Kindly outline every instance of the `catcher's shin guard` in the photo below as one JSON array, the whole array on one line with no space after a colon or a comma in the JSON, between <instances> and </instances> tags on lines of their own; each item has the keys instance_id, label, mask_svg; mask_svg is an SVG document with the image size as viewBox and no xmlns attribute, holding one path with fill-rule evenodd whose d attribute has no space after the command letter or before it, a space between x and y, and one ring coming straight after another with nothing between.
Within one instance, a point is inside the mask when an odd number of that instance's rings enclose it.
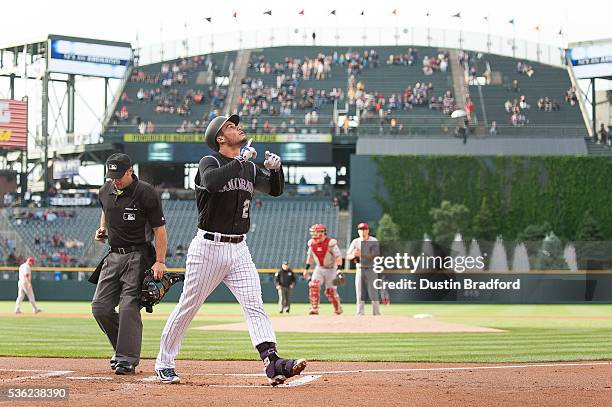
<instances>
[{"instance_id":1,"label":"catcher's shin guard","mask_svg":"<svg viewBox=\"0 0 612 407\"><path fill-rule=\"evenodd\" d=\"M325 293L326 298L329 300L332 305L334 309L334 313L339 316L343 312L339 296L336 289L332 288L326 288Z\"/></svg>"},{"instance_id":2,"label":"catcher's shin guard","mask_svg":"<svg viewBox=\"0 0 612 407\"><path fill-rule=\"evenodd\" d=\"M310 309L309 314L313 315L318 314L319 301L320 293L320 288L321 282L317 280L311 280L309 284L309 298L311 306L311 311Z\"/></svg>"}]
</instances>

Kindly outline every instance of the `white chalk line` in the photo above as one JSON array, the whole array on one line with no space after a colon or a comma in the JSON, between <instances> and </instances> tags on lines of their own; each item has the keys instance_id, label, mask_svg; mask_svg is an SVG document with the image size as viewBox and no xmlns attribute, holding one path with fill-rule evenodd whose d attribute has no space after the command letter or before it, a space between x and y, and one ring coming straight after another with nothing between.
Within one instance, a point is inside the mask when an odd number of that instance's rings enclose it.
<instances>
[{"instance_id":1,"label":"white chalk line","mask_svg":"<svg viewBox=\"0 0 612 407\"><path fill-rule=\"evenodd\" d=\"M22 377L13 378L2 380L6 382L23 381L23 380L40 379L54 377L64 376L71 373L74 373L74 371L66 371L62 370L58 371L52 371L36 370L34 371L30 370L30 372L45 372L34 375ZM19 372L19 370L11 370L14 372Z\"/></svg>"},{"instance_id":2,"label":"white chalk line","mask_svg":"<svg viewBox=\"0 0 612 407\"><path fill-rule=\"evenodd\" d=\"M72 380L113 380L113 378L111 377L90 376L89 376L66 376L65 379Z\"/></svg>"},{"instance_id":3,"label":"white chalk line","mask_svg":"<svg viewBox=\"0 0 612 407\"><path fill-rule=\"evenodd\" d=\"M612 365L612 362L585 362L583 363L556 363L534 364L504 365L479 366L443 367L421 368L407 368L385 369L367 369L345 370L321 371L309 371L308 374L319 375L336 375L347 374L370 373L396 373L430 371L457 371L476 370L499 369L515 369L534 368L557 367L590 366ZM223 376L250 377L266 376L261 373L190 373L186 376Z\"/></svg>"},{"instance_id":4,"label":"white chalk line","mask_svg":"<svg viewBox=\"0 0 612 407\"><path fill-rule=\"evenodd\" d=\"M371 369L345 370L312 372L308 372L312 374L339 374L372 373L396 373L430 371L457 371L476 370L499 369L513 369L557 367L593 366L612 365L612 362L590 362L586 363L557 363L535 364L505 365L481 366L444 367L420 368L408 368L386 369Z\"/></svg>"}]
</instances>

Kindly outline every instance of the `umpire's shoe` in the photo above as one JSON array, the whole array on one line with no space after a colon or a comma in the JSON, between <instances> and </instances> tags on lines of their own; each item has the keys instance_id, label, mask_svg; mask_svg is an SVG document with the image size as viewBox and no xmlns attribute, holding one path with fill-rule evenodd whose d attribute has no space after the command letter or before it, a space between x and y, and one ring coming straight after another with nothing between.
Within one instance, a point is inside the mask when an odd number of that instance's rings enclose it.
<instances>
[{"instance_id":1,"label":"umpire's shoe","mask_svg":"<svg viewBox=\"0 0 612 407\"><path fill-rule=\"evenodd\" d=\"M289 378L298 375L306 368L307 362L305 359L299 359L295 360L291 359L283 359L279 358L274 361L264 360L264 366L266 375L268 378L269 382L272 386L276 386L285 382Z\"/></svg>"},{"instance_id":2,"label":"umpire's shoe","mask_svg":"<svg viewBox=\"0 0 612 407\"><path fill-rule=\"evenodd\" d=\"M171 384L173 384L180 383L180 379L178 375L176 373L174 369L170 368L163 368L161 369L155 369L155 372L157 376L162 383Z\"/></svg>"},{"instance_id":3,"label":"umpire's shoe","mask_svg":"<svg viewBox=\"0 0 612 407\"><path fill-rule=\"evenodd\" d=\"M120 375L131 375L135 374L135 366L130 364L126 362L117 362L115 369L115 374Z\"/></svg>"}]
</instances>

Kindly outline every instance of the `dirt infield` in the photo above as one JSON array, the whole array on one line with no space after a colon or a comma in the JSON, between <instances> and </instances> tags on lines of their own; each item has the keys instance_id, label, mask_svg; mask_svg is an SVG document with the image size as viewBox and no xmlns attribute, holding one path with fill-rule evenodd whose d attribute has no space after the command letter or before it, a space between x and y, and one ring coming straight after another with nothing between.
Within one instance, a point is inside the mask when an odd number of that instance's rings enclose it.
<instances>
[{"instance_id":1,"label":"dirt infield","mask_svg":"<svg viewBox=\"0 0 612 407\"><path fill-rule=\"evenodd\" d=\"M402 405L436 406L443 405L467 405L480 406L503 405L530 405L547 406L570 405L609 406L612 399L612 364L605 362L519 364L466 364L368 363L357 362L343 363L311 362L303 375L290 381L282 387L274 388L267 386L260 362L179 361L177 371L181 376L182 384L166 385L158 383L152 374L153 360L143 360L135 376L117 376L112 373L107 360L95 359L11 358L0 358L0 390L15 387L69 387L69 400L68 405L108 406L127 401L132 405L247 405L251 406L274 405L308 406L317 405ZM56 402L44 403L31 400L20 405L60 405Z\"/></svg>"},{"instance_id":2,"label":"dirt infield","mask_svg":"<svg viewBox=\"0 0 612 407\"><path fill-rule=\"evenodd\" d=\"M293 316L289 318L283 317L276 317L270 318L276 332L333 333L404 333L429 332L505 332L498 329L444 322L431 318L420 319L411 317L395 316L349 316L320 315L316 316ZM245 322L227 324L207 325L195 328L201 330L216 330L247 331L247 326Z\"/></svg>"}]
</instances>

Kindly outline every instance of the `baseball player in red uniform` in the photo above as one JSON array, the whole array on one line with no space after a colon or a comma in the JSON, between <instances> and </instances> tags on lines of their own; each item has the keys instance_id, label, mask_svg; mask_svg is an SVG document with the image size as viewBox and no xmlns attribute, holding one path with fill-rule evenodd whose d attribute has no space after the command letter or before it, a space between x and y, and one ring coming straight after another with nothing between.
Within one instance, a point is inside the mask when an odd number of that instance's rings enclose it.
<instances>
[{"instance_id":1,"label":"baseball player in red uniform","mask_svg":"<svg viewBox=\"0 0 612 407\"><path fill-rule=\"evenodd\" d=\"M309 315L317 315L319 312L319 302L321 285L325 284L325 296L333 306L335 315L339 315L343 312L339 295L333 281L336 277L338 268L342 265L342 257L336 239L331 238L326 235L326 227L321 224L316 224L311 226L310 230L311 238L308 242L308 251L304 273L304 277L308 278L308 271L314 260L316 267L309 284L309 296L311 307Z\"/></svg>"}]
</instances>

